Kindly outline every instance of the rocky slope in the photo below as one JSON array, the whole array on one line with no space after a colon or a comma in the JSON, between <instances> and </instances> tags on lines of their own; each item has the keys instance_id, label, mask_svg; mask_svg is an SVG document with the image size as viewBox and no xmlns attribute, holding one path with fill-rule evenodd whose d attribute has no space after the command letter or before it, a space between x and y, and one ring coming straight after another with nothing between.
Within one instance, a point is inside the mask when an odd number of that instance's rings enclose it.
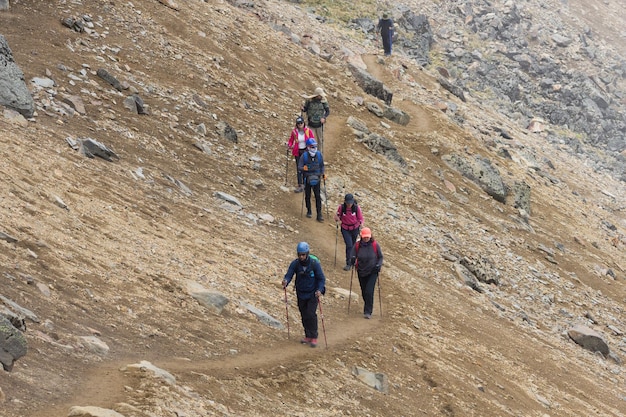
<instances>
[{"instance_id":1,"label":"rocky slope","mask_svg":"<svg viewBox=\"0 0 626 417\"><path fill-rule=\"evenodd\" d=\"M460 65L471 47L463 46L458 58L425 65L399 49L392 57L382 60L373 40L328 15L335 2L323 8L284 2L157 1L117 2L19 0L0 15L0 25L34 99L35 113L28 121L8 111L1 120L0 262L3 304L24 321L28 351L1 380L2 416L122 415L127 416L302 416L306 415L437 416L623 416L626 405L622 359L626 350L624 182L619 180L619 145L592 147L583 142L573 151L561 127L546 120L543 128L525 129L529 112L509 113L516 101L484 98L471 70ZM332 111L326 134L328 211L333 211L346 192L354 192L386 256L374 320L362 320L358 298L347 312L349 288L358 286L349 272L341 271L343 246L331 221L321 225L301 216L301 195L293 193L294 163L285 160L284 144L304 95L320 84L328 91ZM315 351L299 344L300 328L294 293L289 292L287 310L280 282L300 240L307 240L321 259L329 281L323 303L325 339ZM623 21L614 3L570 2L566 8L524 1L523 19L547 32L558 13L562 36L575 37L569 29L582 21L599 34L603 54L624 53L621 39L611 43L596 23ZM493 47L494 38L470 39L472 20L511 7L512 2L493 5L496 11L453 13L456 3L404 2L406 8L427 15L435 38L429 57L449 56L450 42L475 41L477 50ZM393 92L392 106L411 118L405 126L370 112L385 105L358 87L349 65L363 68ZM485 161L510 193L499 202L481 180L451 167L452 160ZM611 354L592 352L575 343L567 332L582 324L600 334ZM90 138L116 153L112 161L83 155ZM464 89L465 102L441 86L439 66L452 73L449 80ZM530 190L529 207L522 207L513 191L521 183ZM390 144L405 164L381 154L381 144ZM386 7L399 15L406 9L364 2L372 14ZM553 83L576 83L575 68ZM532 92L519 102L540 101L542 92ZM620 94L623 80L615 78L611 94ZM614 95L605 111L621 111ZM578 12L591 8L603 19ZM620 131L616 117L608 131ZM584 63L571 55L571 65Z\"/></svg>"}]
</instances>

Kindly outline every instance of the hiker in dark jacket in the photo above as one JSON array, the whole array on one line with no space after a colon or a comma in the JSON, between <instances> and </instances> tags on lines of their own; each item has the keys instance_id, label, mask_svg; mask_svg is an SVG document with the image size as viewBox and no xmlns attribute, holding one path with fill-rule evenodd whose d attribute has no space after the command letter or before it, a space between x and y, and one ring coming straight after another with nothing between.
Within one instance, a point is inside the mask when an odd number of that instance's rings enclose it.
<instances>
[{"instance_id":1,"label":"hiker in dark jacket","mask_svg":"<svg viewBox=\"0 0 626 417\"><path fill-rule=\"evenodd\" d=\"M351 269L350 256L352 248L356 242L363 223L363 216L360 208L356 203L352 194L345 194L344 203L340 204L335 215L335 221L341 223L341 230L345 245L346 264L343 269L347 271Z\"/></svg>"},{"instance_id":2,"label":"hiker in dark jacket","mask_svg":"<svg viewBox=\"0 0 626 417\"><path fill-rule=\"evenodd\" d=\"M372 234L370 229L366 227L361 230L361 240L355 244L351 252L351 262L356 268L364 302L364 317L369 320L372 315L374 301L374 290L383 261L383 255L379 244L372 238Z\"/></svg>"},{"instance_id":3,"label":"hiker in dark jacket","mask_svg":"<svg viewBox=\"0 0 626 417\"><path fill-rule=\"evenodd\" d=\"M317 148L317 141L313 138L306 140L307 150L301 157L299 161L298 170L303 173L305 186L305 200L307 211L306 217L312 218L311 199L311 190L315 194L316 206L317 222L324 222L322 214L321 187L321 183L326 177L323 157L321 152Z\"/></svg>"},{"instance_id":4,"label":"hiker in dark jacket","mask_svg":"<svg viewBox=\"0 0 626 417\"><path fill-rule=\"evenodd\" d=\"M297 256L299 257L291 262L282 282L283 288L287 287L295 274L296 278L295 285L298 303L298 307L301 315L305 336L300 342L304 344L308 344L312 347L317 347L318 329L318 321L316 312L319 298L325 291L325 276L322 270L321 265L317 259L310 255L310 248L307 242L300 242L297 246Z\"/></svg>"},{"instance_id":5,"label":"hiker in dark jacket","mask_svg":"<svg viewBox=\"0 0 626 417\"><path fill-rule=\"evenodd\" d=\"M394 24L388 13L384 13L382 17L379 21L376 27L377 32L381 34L384 51L385 56L390 56L392 52L392 42L394 31Z\"/></svg>"},{"instance_id":6,"label":"hiker in dark jacket","mask_svg":"<svg viewBox=\"0 0 626 417\"><path fill-rule=\"evenodd\" d=\"M318 142L321 151L323 151L324 133L324 125L330 113L330 109L326 98L326 94L321 87L317 87L312 95L306 96L306 100L301 109L301 111L307 114L309 128L313 130L314 135Z\"/></svg>"}]
</instances>

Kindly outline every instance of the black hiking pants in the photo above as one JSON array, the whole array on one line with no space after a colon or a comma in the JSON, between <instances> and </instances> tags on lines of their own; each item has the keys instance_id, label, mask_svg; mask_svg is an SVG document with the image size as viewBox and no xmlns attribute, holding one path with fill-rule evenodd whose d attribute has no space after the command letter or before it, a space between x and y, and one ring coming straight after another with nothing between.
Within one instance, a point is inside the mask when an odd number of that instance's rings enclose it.
<instances>
[{"instance_id":1,"label":"black hiking pants","mask_svg":"<svg viewBox=\"0 0 626 417\"><path fill-rule=\"evenodd\" d=\"M378 272L374 271L367 275L358 274L359 284L360 282L361 291L364 302L364 314L372 314L373 310L374 299L374 295L375 287L378 276Z\"/></svg>"},{"instance_id":2,"label":"black hiking pants","mask_svg":"<svg viewBox=\"0 0 626 417\"><path fill-rule=\"evenodd\" d=\"M308 299L304 299L298 298L298 306L301 316L302 320L302 324L305 332L305 337L315 339L317 339L318 335L318 321L316 312L317 312L318 299L314 296Z\"/></svg>"},{"instance_id":3,"label":"black hiking pants","mask_svg":"<svg viewBox=\"0 0 626 417\"><path fill-rule=\"evenodd\" d=\"M318 219L322 217L322 212L321 191L321 180L315 185L310 185L308 179L305 183L305 202L307 210L307 213L311 213L311 192L312 190L315 197L316 210L316 214Z\"/></svg>"}]
</instances>

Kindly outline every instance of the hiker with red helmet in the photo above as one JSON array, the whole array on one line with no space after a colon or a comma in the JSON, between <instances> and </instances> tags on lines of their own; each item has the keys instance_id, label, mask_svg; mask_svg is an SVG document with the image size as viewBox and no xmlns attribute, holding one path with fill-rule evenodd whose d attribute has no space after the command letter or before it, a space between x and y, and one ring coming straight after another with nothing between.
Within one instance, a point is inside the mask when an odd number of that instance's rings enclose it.
<instances>
[{"instance_id":1,"label":"hiker with red helmet","mask_svg":"<svg viewBox=\"0 0 626 417\"><path fill-rule=\"evenodd\" d=\"M307 127L303 117L299 116L296 120L294 128L291 133L287 144L288 148L292 150L292 154L294 157L297 168L299 164L299 161L303 153L306 152L306 141L315 137L311 129ZM296 169L298 185L294 192L299 193L304 191L304 180L302 172Z\"/></svg>"},{"instance_id":2,"label":"hiker with red helmet","mask_svg":"<svg viewBox=\"0 0 626 417\"><path fill-rule=\"evenodd\" d=\"M318 326L317 309L319 301L319 297L325 292L325 276L322 270L321 264L317 258L310 254L310 248L308 242L300 242L297 246L297 256L299 257L291 262L282 282L283 289L287 287L295 275L295 286L299 311L301 315L302 323L305 332L305 336L300 342L316 348L318 335Z\"/></svg>"},{"instance_id":3,"label":"hiker with red helmet","mask_svg":"<svg viewBox=\"0 0 626 417\"><path fill-rule=\"evenodd\" d=\"M372 237L372 233L370 228L366 227L361 230L361 240L354 245L351 252L351 264L355 265L361 289L362 296L364 301L364 318L371 319L372 315L374 300L374 290L383 261L383 255L379 244Z\"/></svg>"},{"instance_id":4,"label":"hiker with red helmet","mask_svg":"<svg viewBox=\"0 0 626 417\"><path fill-rule=\"evenodd\" d=\"M315 194L316 206L317 222L324 222L322 214L322 204L320 192L321 188L321 182L326 178L323 158L322 154L317 148L317 141L313 138L306 140L307 150L300 158L297 170L303 173L305 186L305 200L307 211L306 217L312 218L311 201L311 190Z\"/></svg>"},{"instance_id":5,"label":"hiker with red helmet","mask_svg":"<svg viewBox=\"0 0 626 417\"><path fill-rule=\"evenodd\" d=\"M343 269L347 271L351 269L350 256L351 251L358 238L360 230L363 225L363 216L360 208L355 201L353 194L346 194L343 203L338 206L334 219L341 224L341 232L346 247L345 249L346 263Z\"/></svg>"}]
</instances>

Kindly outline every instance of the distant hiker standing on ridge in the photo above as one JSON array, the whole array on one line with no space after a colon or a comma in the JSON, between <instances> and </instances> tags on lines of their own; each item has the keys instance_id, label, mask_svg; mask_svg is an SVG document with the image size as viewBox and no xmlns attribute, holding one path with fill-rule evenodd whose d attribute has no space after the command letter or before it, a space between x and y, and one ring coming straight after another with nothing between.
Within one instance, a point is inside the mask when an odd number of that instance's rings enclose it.
<instances>
[{"instance_id":1,"label":"distant hiker standing on ridge","mask_svg":"<svg viewBox=\"0 0 626 417\"><path fill-rule=\"evenodd\" d=\"M376 283L383 261L383 255L379 244L372 237L371 229L366 227L361 230L361 240L354 245L351 252L351 262L356 268L364 302L364 318L370 319L372 315L374 301L374 292Z\"/></svg>"},{"instance_id":2,"label":"distant hiker standing on ridge","mask_svg":"<svg viewBox=\"0 0 626 417\"><path fill-rule=\"evenodd\" d=\"M310 248L307 242L300 242L297 246L297 258L291 262L282 282L283 288L287 287L295 274L296 278L295 285L299 310L301 315L302 323L305 332L305 336L300 342L304 344L308 344L312 347L317 347L318 329L317 308L320 296L325 293L325 277L318 259L309 254Z\"/></svg>"},{"instance_id":3,"label":"distant hiker standing on ridge","mask_svg":"<svg viewBox=\"0 0 626 417\"><path fill-rule=\"evenodd\" d=\"M305 186L305 200L307 211L306 217L312 218L311 201L311 189L315 195L317 222L323 222L322 209L322 204L320 190L322 180L326 178L323 158L322 154L317 148L317 143L315 139L311 138L306 141L307 151L302 156L299 161L298 170L303 173Z\"/></svg>"},{"instance_id":4,"label":"distant hiker standing on ridge","mask_svg":"<svg viewBox=\"0 0 626 417\"><path fill-rule=\"evenodd\" d=\"M392 40L394 32L394 25L393 21L389 16L389 15L386 11L378 22L375 30L381 34L384 51L385 56L390 56L392 52Z\"/></svg>"},{"instance_id":5,"label":"distant hiker standing on ridge","mask_svg":"<svg viewBox=\"0 0 626 417\"><path fill-rule=\"evenodd\" d=\"M301 109L301 111L307 114L309 128L313 130L314 135L318 142L321 151L323 151L324 134L323 131L326 120L330 113L328 102L326 98L326 94L321 87L317 87L312 95L308 96L304 104Z\"/></svg>"},{"instance_id":6,"label":"distant hiker standing on ridge","mask_svg":"<svg viewBox=\"0 0 626 417\"><path fill-rule=\"evenodd\" d=\"M346 258L346 263L343 269L347 271L351 269L350 256L351 251L358 238L360 230L363 225L363 218L361 210L354 199L353 194L346 194L343 203L338 206L337 211L334 217L335 221L341 223L341 231L346 247L345 252Z\"/></svg>"},{"instance_id":7,"label":"distant hiker standing on ridge","mask_svg":"<svg viewBox=\"0 0 626 417\"><path fill-rule=\"evenodd\" d=\"M304 120L301 116L297 117L295 126L291 133L290 137L286 145L291 149L295 160L298 185L294 192L299 193L304 191L304 180L302 171L298 170L299 161L302 155L306 150L306 141L309 139L314 137L312 130L307 127Z\"/></svg>"}]
</instances>

